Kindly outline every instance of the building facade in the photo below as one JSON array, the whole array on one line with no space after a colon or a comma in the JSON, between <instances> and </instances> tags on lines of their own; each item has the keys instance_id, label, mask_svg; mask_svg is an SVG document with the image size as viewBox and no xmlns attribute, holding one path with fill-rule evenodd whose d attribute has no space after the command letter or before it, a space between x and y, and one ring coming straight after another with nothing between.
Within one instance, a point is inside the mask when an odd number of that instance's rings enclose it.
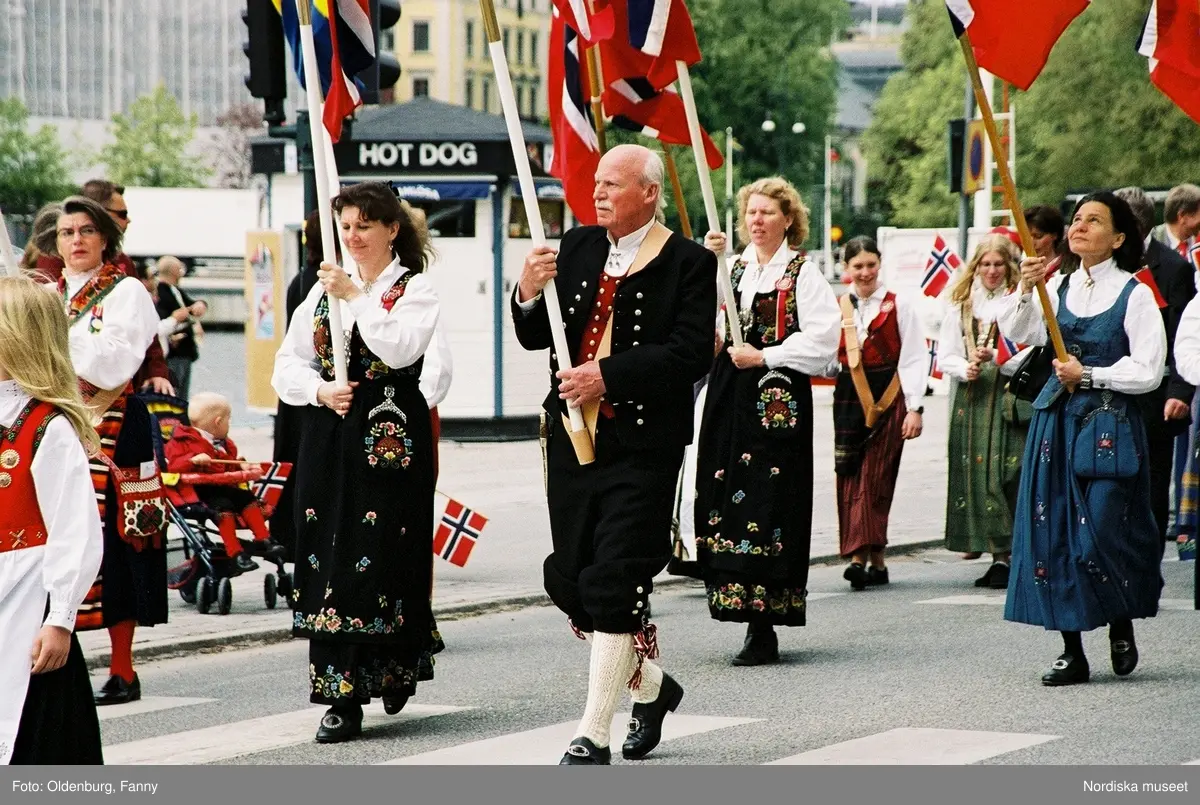
<instances>
[{"instance_id":1,"label":"building facade","mask_svg":"<svg viewBox=\"0 0 1200 805\"><path fill-rule=\"evenodd\" d=\"M477 0L404 0L402 19L395 28L396 34L392 46L404 71L395 89L395 102L427 97L485 112L500 113L500 108L488 47ZM527 119L543 119L547 117L546 73L551 2L547 0L496 0L495 6L520 114Z\"/></svg>"}]
</instances>

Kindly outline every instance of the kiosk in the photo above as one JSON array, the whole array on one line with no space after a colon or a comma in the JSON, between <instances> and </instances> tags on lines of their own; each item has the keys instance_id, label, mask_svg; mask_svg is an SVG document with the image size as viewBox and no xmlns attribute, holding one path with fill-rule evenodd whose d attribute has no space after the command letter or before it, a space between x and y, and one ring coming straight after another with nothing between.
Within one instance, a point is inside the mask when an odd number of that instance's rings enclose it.
<instances>
[{"instance_id":1,"label":"kiosk","mask_svg":"<svg viewBox=\"0 0 1200 805\"><path fill-rule=\"evenodd\" d=\"M537 432L537 415L547 390L547 358L543 352L526 352L516 341L507 302L521 275L524 258L532 244L503 117L423 98L408 103L362 110L333 149L342 185L371 180L389 182L400 197L425 211L436 251L428 270L441 300L441 324L453 352L454 378L449 394L439 406L445 437L460 439L533 438ZM555 247L564 230L574 224L559 182L545 171L552 156L551 133L545 128L528 122L524 128L549 245ZM286 188L289 198L273 200L274 221L292 223L302 220L299 181L278 181L272 176L276 196ZM282 140L255 144L283 149Z\"/></svg>"}]
</instances>

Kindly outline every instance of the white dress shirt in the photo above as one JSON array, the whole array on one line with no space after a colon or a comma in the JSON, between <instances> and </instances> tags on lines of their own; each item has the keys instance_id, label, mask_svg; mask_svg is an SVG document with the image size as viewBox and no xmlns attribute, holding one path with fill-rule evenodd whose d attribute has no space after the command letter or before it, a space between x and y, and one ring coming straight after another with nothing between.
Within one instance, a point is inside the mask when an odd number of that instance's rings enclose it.
<instances>
[{"instance_id":1,"label":"white dress shirt","mask_svg":"<svg viewBox=\"0 0 1200 805\"><path fill-rule=\"evenodd\" d=\"M1178 325L1174 348L1175 368L1184 381L1193 385L1200 385L1200 296L1197 296L1187 305Z\"/></svg>"},{"instance_id":2,"label":"white dress shirt","mask_svg":"<svg viewBox=\"0 0 1200 805\"><path fill-rule=\"evenodd\" d=\"M1139 284L1130 294L1123 324L1130 346L1130 353L1109 367L1093 367L1092 382L1094 388L1108 388L1121 393L1142 394L1156 389L1161 383L1165 367L1166 339L1161 313L1149 288ZM1067 280L1066 306L1077 317L1092 317L1107 311L1116 301L1133 275L1118 268L1110 257L1088 270L1081 267L1066 277L1056 275L1047 282L1047 293L1057 316L1061 283ZM1032 345L1045 345L1048 340L1041 304L1033 293L1025 294L1015 292L998 301L995 306L1000 328L1010 339Z\"/></svg>"},{"instance_id":3,"label":"white dress shirt","mask_svg":"<svg viewBox=\"0 0 1200 805\"><path fill-rule=\"evenodd\" d=\"M448 338L444 334L443 327L435 327L434 337L424 355L424 361L419 383L421 391L430 409L438 405L447 395L452 381L453 373L453 361Z\"/></svg>"},{"instance_id":4,"label":"white dress shirt","mask_svg":"<svg viewBox=\"0 0 1200 805\"><path fill-rule=\"evenodd\" d=\"M69 351L77 376L99 388L108 390L124 387L134 376L144 361L147 349L158 335L159 318L150 294L138 279L123 276L98 305L74 321L69 330ZM82 274L72 275L64 272L67 300L71 299L100 269ZM94 316L102 310L102 317Z\"/></svg>"},{"instance_id":5,"label":"white dress shirt","mask_svg":"<svg viewBox=\"0 0 1200 805\"><path fill-rule=\"evenodd\" d=\"M910 411L921 407L928 386L929 355L920 319L914 305L898 295L895 301L901 340L901 350L897 370L906 404ZM867 340L870 324L879 315L881 306L888 292L881 284L868 298L859 300L853 313L860 346ZM836 375L841 368L835 358L831 374ZM855 293L853 285L848 293Z\"/></svg>"},{"instance_id":6,"label":"white dress shirt","mask_svg":"<svg viewBox=\"0 0 1200 805\"><path fill-rule=\"evenodd\" d=\"M369 290L349 303L330 297L330 304L340 304L343 329L349 333L355 324L367 348L392 369L399 369L412 365L426 352L433 338L439 315L439 301L431 281L422 273L411 278L403 296L396 301L390 312L381 307L382 297L407 270L395 258L378 277ZM282 402L295 406L318 405L317 391L324 382L313 344L313 320L316 308L326 289L317 282L294 313L290 326L276 355L272 384ZM365 285L356 273L349 278L361 291Z\"/></svg>"},{"instance_id":7,"label":"white dress shirt","mask_svg":"<svg viewBox=\"0 0 1200 805\"><path fill-rule=\"evenodd\" d=\"M937 364L942 371L959 381L967 382L966 372L969 363L963 331L961 305L950 305L940 327L937 349ZM997 310L995 303L1005 295L1004 287L989 292L977 278L972 291L972 312L980 327L988 328L995 322ZM1003 376L1012 377L1033 348L1025 347L998 368ZM993 346L993 360L995 360L995 347Z\"/></svg>"},{"instance_id":8,"label":"white dress shirt","mask_svg":"<svg viewBox=\"0 0 1200 805\"><path fill-rule=\"evenodd\" d=\"M841 319L836 297L828 283L812 263L805 263L797 275L795 293L797 324L801 331L788 335L782 343L762 349L766 366L772 369L785 368L809 375L820 376L836 357L839 344ZM798 254L784 242L764 266L759 263L756 248L751 244L740 257L746 266L738 285L739 302L742 312L750 311L757 293L768 294L774 292L787 267Z\"/></svg>"}]
</instances>

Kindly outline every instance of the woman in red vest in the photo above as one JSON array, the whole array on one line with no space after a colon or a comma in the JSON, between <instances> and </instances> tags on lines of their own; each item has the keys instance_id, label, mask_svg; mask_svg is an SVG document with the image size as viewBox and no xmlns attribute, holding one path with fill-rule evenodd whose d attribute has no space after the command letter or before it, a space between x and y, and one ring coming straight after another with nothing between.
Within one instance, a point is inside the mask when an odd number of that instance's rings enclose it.
<instances>
[{"instance_id":1,"label":"woman in red vest","mask_svg":"<svg viewBox=\"0 0 1200 805\"><path fill-rule=\"evenodd\" d=\"M928 355L917 311L880 284L880 252L873 238L859 236L846 243L844 261L852 286L840 302L843 324L834 397L835 458L841 555L851 561L844 574L854 590L889 583L884 557L889 514L898 474L904 440L918 437L922 431L922 401L926 388Z\"/></svg>"}]
</instances>

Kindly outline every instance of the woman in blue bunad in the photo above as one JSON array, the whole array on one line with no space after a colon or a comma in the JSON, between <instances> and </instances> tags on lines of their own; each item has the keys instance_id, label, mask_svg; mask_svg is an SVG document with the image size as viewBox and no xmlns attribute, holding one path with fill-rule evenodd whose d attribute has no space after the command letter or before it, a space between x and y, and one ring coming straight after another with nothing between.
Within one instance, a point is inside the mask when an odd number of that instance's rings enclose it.
<instances>
[{"instance_id":1,"label":"woman in blue bunad","mask_svg":"<svg viewBox=\"0 0 1200 805\"><path fill-rule=\"evenodd\" d=\"M738 667L779 662L777 626L805 626L811 534L813 480L811 375L821 375L836 355L840 323L836 299L825 277L798 252L808 233L808 213L793 185L779 177L768 177L744 186L738 193L739 233L748 246L732 265L731 280L737 294L737 317L730 317L746 338L740 348L728 345L716 357L708 385L698 445L694 515L697 555L707 590L710 615L714 620L747 624L743 648L731 661ZM704 245L718 254L725 252L725 235L710 231Z\"/></svg>"},{"instance_id":2,"label":"woman in blue bunad","mask_svg":"<svg viewBox=\"0 0 1200 805\"><path fill-rule=\"evenodd\" d=\"M1143 244L1134 215L1127 204L1109 192L1086 195L1077 203L1068 232L1069 249L1081 262L1080 270L1052 278L1047 287L1070 359L1052 364L1055 370L1036 400L1025 449L1014 527L1012 565L1004 618L1062 632L1064 651L1042 678L1043 685L1058 686L1088 682L1090 673L1080 634L1108 624L1112 668L1119 677L1130 674L1139 662L1132 620L1156 615L1161 587L1159 533L1151 511L1145 429L1135 397L1157 388L1164 372L1166 334L1152 292L1131 275L1141 267ZM1046 258L1036 257L1023 260L1021 289L996 303L999 328L1012 340L1036 345L1048 342L1042 309L1031 290L1045 276Z\"/></svg>"},{"instance_id":3,"label":"woman in blue bunad","mask_svg":"<svg viewBox=\"0 0 1200 805\"><path fill-rule=\"evenodd\" d=\"M441 650L430 607L434 486L433 448L429 408L419 386L423 357L433 338L439 312L438 296L424 271L429 256L418 230L388 185L374 181L349 187L332 201L345 253L355 260L354 273L323 263L318 282L296 311L276 358L272 384L285 404L308 407L296 470L296 530L293 635L309 640L310 701L329 706L315 737L318 742L335 744L361 735L364 704L381 697L387 714L399 713L422 680L432 679L431 655ZM347 348L348 386L335 384L329 305L339 304Z\"/></svg>"}]
</instances>

